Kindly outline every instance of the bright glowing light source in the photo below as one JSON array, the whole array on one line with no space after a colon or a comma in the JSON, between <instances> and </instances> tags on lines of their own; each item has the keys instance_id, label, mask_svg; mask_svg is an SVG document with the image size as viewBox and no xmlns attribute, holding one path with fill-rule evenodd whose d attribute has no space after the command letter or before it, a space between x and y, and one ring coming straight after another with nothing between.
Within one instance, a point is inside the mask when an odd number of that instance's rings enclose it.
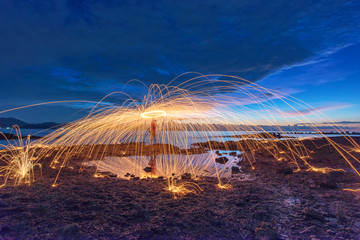
<instances>
[{"instance_id":1,"label":"bright glowing light source","mask_svg":"<svg viewBox=\"0 0 360 240\"><path fill-rule=\"evenodd\" d=\"M141 113L141 117L144 118L156 118L160 117L165 116L167 115L165 111L151 111L147 112Z\"/></svg>"}]
</instances>

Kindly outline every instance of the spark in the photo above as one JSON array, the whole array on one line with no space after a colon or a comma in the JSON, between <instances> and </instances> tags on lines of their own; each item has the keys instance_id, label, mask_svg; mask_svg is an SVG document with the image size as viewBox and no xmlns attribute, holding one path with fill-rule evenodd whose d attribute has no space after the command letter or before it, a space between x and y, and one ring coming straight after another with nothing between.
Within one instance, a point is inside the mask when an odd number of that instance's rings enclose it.
<instances>
[{"instance_id":1,"label":"spark","mask_svg":"<svg viewBox=\"0 0 360 240\"><path fill-rule=\"evenodd\" d=\"M358 189L345 188L341 190L347 191L354 192L360 192L360 188Z\"/></svg>"},{"instance_id":2,"label":"spark","mask_svg":"<svg viewBox=\"0 0 360 240\"><path fill-rule=\"evenodd\" d=\"M17 136L17 142L13 143L8 142L8 145L0 145L5 148L0 156L0 161L6 164L0 167L0 171L4 176L4 182L2 186L5 186L9 179L13 180L13 185L17 186L23 183L30 185L34 180L34 168L37 167L41 170L41 164L37 162L41 159L39 157L35 157L36 149L30 143L30 136L27 137L25 141L23 141L19 126L14 126ZM5 138L7 136L3 135Z\"/></svg>"},{"instance_id":3,"label":"spark","mask_svg":"<svg viewBox=\"0 0 360 240\"><path fill-rule=\"evenodd\" d=\"M165 188L166 190L171 192L172 193L174 198L177 199L178 197L186 195L190 193L197 195L203 190L198 184L191 182L189 182L177 183L176 180L170 179L168 181L168 186Z\"/></svg>"},{"instance_id":4,"label":"spark","mask_svg":"<svg viewBox=\"0 0 360 240\"><path fill-rule=\"evenodd\" d=\"M221 189L225 189L229 190L233 188L231 184L226 184L218 183L216 186Z\"/></svg>"},{"instance_id":5,"label":"spark","mask_svg":"<svg viewBox=\"0 0 360 240\"><path fill-rule=\"evenodd\" d=\"M330 172L345 172L345 170L343 169L337 169L326 167L320 168L312 167L312 166L308 169L306 170L309 171L318 172L326 174Z\"/></svg>"},{"instance_id":6,"label":"spark","mask_svg":"<svg viewBox=\"0 0 360 240\"><path fill-rule=\"evenodd\" d=\"M129 98L120 106L104 106L101 102L114 93L109 94L100 101L86 117L70 123L38 140L17 146L11 146L0 157L7 163L1 169L0 173L5 172L6 179L14 176L16 184L23 182L30 184L33 180L33 171L39 160L45 158L52 158L50 168L59 169L53 185L58 181L62 169L69 166L69 162L80 155L85 156L83 161L90 165L95 165L98 170L114 172L119 171L118 176L122 177L130 172L140 178L163 177L168 180L167 190L178 196L190 193L197 194L203 190L192 182L177 182L173 180L174 175L179 176L187 172L194 176L209 176L218 178L217 188L232 189L231 184L222 184L220 179L229 177L232 161L220 165L215 160L218 156L208 153L219 148L220 144L224 150L237 149L246 155L243 161L249 161L252 170L258 154L265 154L280 161L285 160L297 166L297 172L304 166L308 166L308 170L326 174L331 171L344 171L343 169L317 168L311 165L313 151L309 150L305 143L299 139L273 139L274 135L264 129L263 125L275 126L279 135L285 136L286 132L279 127L279 122L291 125L295 118L280 109L274 100L264 96L273 96L282 104L298 113L296 120L300 122L311 122L305 115L301 115L301 109L308 109L325 122L331 122L327 117L304 102L275 90L268 89L241 78L225 75L199 75L176 86L159 84L151 84L141 103L124 93ZM351 150L346 149L326 136L313 124L308 124L313 132L319 132L333 149L339 153L356 174L360 175L356 165L360 162L353 154ZM152 118L157 118L156 144L149 144L149 129ZM221 132L233 137L240 132L248 137L242 137L237 141L230 142L228 136L222 135L214 137L213 133L218 130L221 125ZM207 154L195 155L193 145L198 138L204 140L197 145L199 151L204 150L209 151ZM346 139L357 152L360 148L349 136L345 135ZM217 76L216 87L208 79ZM151 173L144 173L144 167L150 167ZM102 177L97 171L93 177ZM334 129L344 132L334 124ZM278 155L286 154L283 158Z\"/></svg>"}]
</instances>

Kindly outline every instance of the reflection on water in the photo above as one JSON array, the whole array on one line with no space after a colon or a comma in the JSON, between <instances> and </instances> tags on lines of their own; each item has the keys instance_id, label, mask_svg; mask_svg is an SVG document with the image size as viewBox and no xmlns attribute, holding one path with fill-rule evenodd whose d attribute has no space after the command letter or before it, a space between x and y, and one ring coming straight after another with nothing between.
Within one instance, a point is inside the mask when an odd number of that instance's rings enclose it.
<instances>
[{"instance_id":1,"label":"reflection on water","mask_svg":"<svg viewBox=\"0 0 360 240\"><path fill-rule=\"evenodd\" d=\"M21 130L21 134L24 138L25 137L29 135L34 136L43 137L48 134L52 133L55 130L53 129L19 129ZM16 146L18 145L19 141L18 139L11 139L9 140L0 140L0 149L4 149L6 148L4 147L10 144ZM16 133L15 129L7 128L2 128L1 127L0 132L6 134L10 133L12 134L16 134ZM35 139L31 139L31 142L35 141ZM1 145L5 145L5 146L1 146ZM22 142L25 142L25 138L24 141Z\"/></svg>"},{"instance_id":2,"label":"reflection on water","mask_svg":"<svg viewBox=\"0 0 360 240\"><path fill-rule=\"evenodd\" d=\"M151 157L150 155L149 167L150 165L151 172L150 170L151 175L155 176L156 174L156 155L152 155Z\"/></svg>"},{"instance_id":3,"label":"reflection on water","mask_svg":"<svg viewBox=\"0 0 360 240\"><path fill-rule=\"evenodd\" d=\"M156 175L156 159L157 155L153 154L155 155L151 155L150 158L148 166L144 168L144 170L146 173L150 173L151 177L157 176Z\"/></svg>"},{"instance_id":4,"label":"reflection on water","mask_svg":"<svg viewBox=\"0 0 360 240\"><path fill-rule=\"evenodd\" d=\"M142 178L153 177L179 177L186 173L190 173L193 179L194 178L202 176L216 177L218 173L220 177L229 177L231 174L231 168L237 163L242 160L240 151L232 151L237 153L231 156L224 151L220 152L221 155L229 160L224 164L216 163L215 160L218 156L214 151L209 151L208 153L192 155L161 155L141 156L119 157L107 157L103 160L99 161L92 161L86 164L89 166L96 166L99 172L110 172L119 176L117 177L128 179L131 175Z\"/></svg>"}]
</instances>

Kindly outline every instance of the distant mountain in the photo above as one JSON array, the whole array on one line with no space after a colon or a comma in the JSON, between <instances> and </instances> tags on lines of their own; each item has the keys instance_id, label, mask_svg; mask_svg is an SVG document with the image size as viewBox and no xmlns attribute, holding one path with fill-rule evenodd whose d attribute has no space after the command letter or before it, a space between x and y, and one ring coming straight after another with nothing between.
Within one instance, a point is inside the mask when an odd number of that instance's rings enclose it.
<instances>
[{"instance_id":1,"label":"distant mountain","mask_svg":"<svg viewBox=\"0 0 360 240\"><path fill-rule=\"evenodd\" d=\"M343 125L356 124L360 124L360 121L341 121L337 122L326 122L319 123L317 124L335 125L333 124ZM313 123L299 123L295 124L295 126L306 126L313 125Z\"/></svg>"},{"instance_id":2,"label":"distant mountain","mask_svg":"<svg viewBox=\"0 0 360 240\"><path fill-rule=\"evenodd\" d=\"M14 125L18 125L20 127L25 126L27 123L24 122L15 118L0 118L0 127L10 127Z\"/></svg>"},{"instance_id":3,"label":"distant mountain","mask_svg":"<svg viewBox=\"0 0 360 240\"><path fill-rule=\"evenodd\" d=\"M31 124L27 124L22 127L22 128L29 129L43 129L54 128L58 128L64 125L62 124L61 124L53 122L43 122L45 123Z\"/></svg>"},{"instance_id":4,"label":"distant mountain","mask_svg":"<svg viewBox=\"0 0 360 240\"><path fill-rule=\"evenodd\" d=\"M2 128L11 127L16 125L24 129L42 129L53 128L57 128L63 125L64 124L61 124L53 122L49 122L30 124L15 118L0 118L0 127Z\"/></svg>"}]
</instances>

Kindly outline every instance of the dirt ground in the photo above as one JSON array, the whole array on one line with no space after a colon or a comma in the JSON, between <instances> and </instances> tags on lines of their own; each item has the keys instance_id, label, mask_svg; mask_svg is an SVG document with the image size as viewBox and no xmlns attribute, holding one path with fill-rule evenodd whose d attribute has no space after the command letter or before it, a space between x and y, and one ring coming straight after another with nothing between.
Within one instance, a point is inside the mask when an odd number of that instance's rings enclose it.
<instances>
[{"instance_id":1,"label":"dirt ground","mask_svg":"<svg viewBox=\"0 0 360 240\"><path fill-rule=\"evenodd\" d=\"M243 173L235 174L225 182L232 184L232 189L218 189L216 178L205 178L201 180L182 180L196 183L204 190L197 195L191 194L174 199L170 192L166 190L167 179L139 179L126 180L114 177L94 178L94 168L89 168L80 173L76 167L64 168L59 179L59 186L51 187L57 171L46 166L48 159L43 162L43 174L30 186L23 185L18 187L7 186L0 189L0 239L360 239L360 192L343 191L344 188L360 187L360 179L332 148L325 148L316 149L312 163L318 167L328 166L336 168L343 167L347 172L331 172L326 174L306 171L293 172L294 166L276 160L265 154L258 155L253 171L246 160L239 163ZM346 145L346 141L339 137L332 140ZM322 145L325 140L316 140L318 146ZM360 139L353 138L359 143Z\"/></svg>"}]
</instances>

